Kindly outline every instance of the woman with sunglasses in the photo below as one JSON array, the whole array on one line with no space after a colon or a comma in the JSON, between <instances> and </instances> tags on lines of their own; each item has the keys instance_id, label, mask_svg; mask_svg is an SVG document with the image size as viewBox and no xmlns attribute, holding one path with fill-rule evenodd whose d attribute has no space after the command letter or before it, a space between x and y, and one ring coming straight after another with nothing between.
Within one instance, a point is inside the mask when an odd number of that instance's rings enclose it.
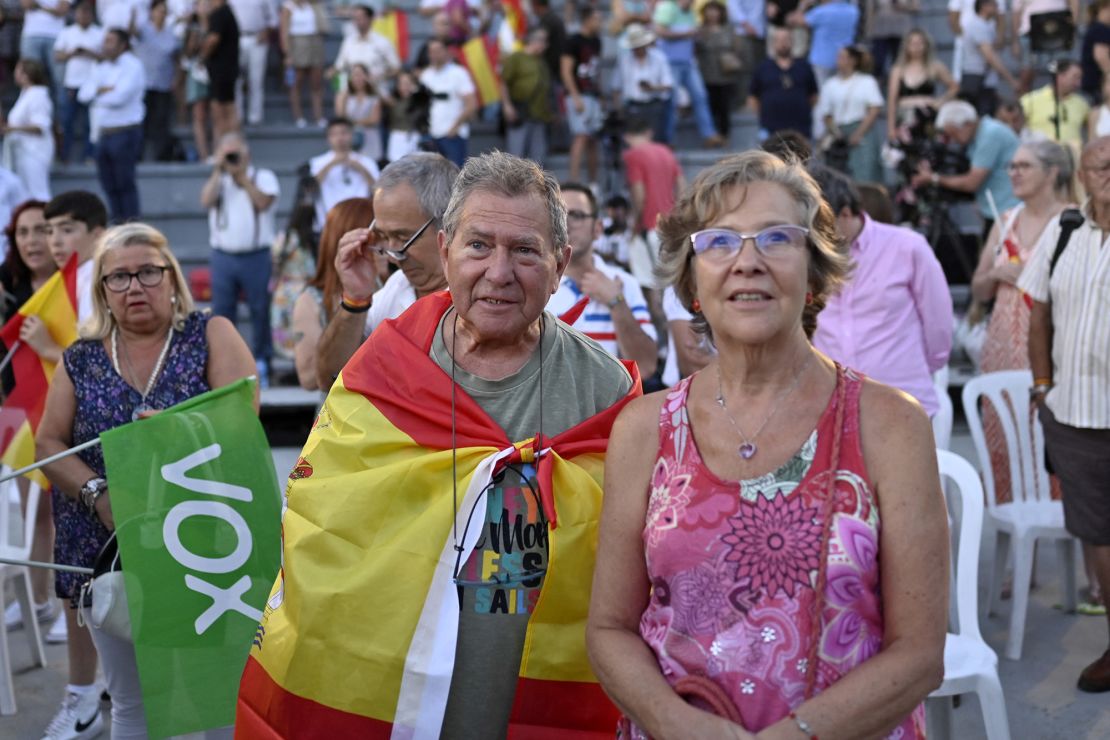
<instances>
[{"instance_id":1,"label":"woman with sunglasses","mask_svg":"<svg viewBox=\"0 0 1110 740\"><path fill-rule=\"evenodd\" d=\"M110 229L103 237L93 261L93 316L81 327L79 340L66 349L49 390L44 414L36 437L36 453L40 459L98 437L102 432L145 417L209 390L255 374L255 363L245 343L229 320L195 311L180 267L162 234L146 224L132 223ZM90 568L115 527L101 446L94 446L46 466L44 472L53 484L56 562ZM114 737L145 737L146 725L133 645L89 625L112 699L112 733ZM75 600L85 576L60 572L55 579L59 595Z\"/></svg>"},{"instance_id":2,"label":"woman with sunglasses","mask_svg":"<svg viewBox=\"0 0 1110 740\"><path fill-rule=\"evenodd\" d=\"M838 248L834 215L807 171L763 152L745 152L706 168L659 226L662 243L660 271L719 351L717 359L673 388L631 402L612 427L587 641L596 675L626 717L628 736L750 738L766 730L768 737L924 737L923 699L942 681L948 579L946 518L929 419L911 399L831 361L809 343L819 311L848 278L848 257Z\"/></svg>"}]
</instances>

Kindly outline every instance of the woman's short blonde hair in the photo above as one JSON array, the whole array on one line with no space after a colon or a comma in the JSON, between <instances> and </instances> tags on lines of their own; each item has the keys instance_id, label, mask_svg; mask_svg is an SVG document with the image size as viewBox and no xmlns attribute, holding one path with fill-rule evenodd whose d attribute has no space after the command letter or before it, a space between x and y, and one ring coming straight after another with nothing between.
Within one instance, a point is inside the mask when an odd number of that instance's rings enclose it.
<instances>
[{"instance_id":1,"label":"woman's short blonde hair","mask_svg":"<svg viewBox=\"0 0 1110 740\"><path fill-rule=\"evenodd\" d=\"M173 328L180 330L184 328L185 319L194 309L194 304L179 263L171 251L166 237L158 230L144 223L130 223L111 228L104 233L97 246L93 260L92 292L93 314L80 328L79 334L81 338L98 340L106 338L117 325L115 317L110 313L107 301L106 287L103 283L105 255L110 251L131 246L149 246L155 248L170 268L170 278L173 283L176 300L173 305Z\"/></svg>"},{"instance_id":2,"label":"woman's short blonde hair","mask_svg":"<svg viewBox=\"0 0 1110 740\"><path fill-rule=\"evenodd\" d=\"M830 296L836 293L847 279L851 264L845 251L841 250L833 212L823 199L819 187L803 166L786 162L771 154L760 151L748 151L727 157L701 172L675 205L670 214L660 219L657 228L661 241L658 273L664 284L673 286L682 305L691 310L697 291L693 266L693 246L689 237L716 220L727 207L729 195L736 188L759 182L775 183L784 188L798 207L801 225L808 228L807 247L809 255L809 289L814 299L805 305L801 324L810 338L816 328L816 318ZM711 332L702 315L695 311L694 328L711 336Z\"/></svg>"}]
</instances>

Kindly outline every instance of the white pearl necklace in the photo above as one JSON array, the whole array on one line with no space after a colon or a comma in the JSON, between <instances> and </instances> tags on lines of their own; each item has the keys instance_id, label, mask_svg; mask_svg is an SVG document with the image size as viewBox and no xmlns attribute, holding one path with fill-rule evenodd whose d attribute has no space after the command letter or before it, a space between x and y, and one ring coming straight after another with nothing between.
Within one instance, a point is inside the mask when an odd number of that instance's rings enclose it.
<instances>
[{"instance_id":1,"label":"white pearl necklace","mask_svg":"<svg viewBox=\"0 0 1110 740\"><path fill-rule=\"evenodd\" d=\"M134 410L132 414L132 421L137 420L143 412L154 410L146 401L162 369L170 348L173 335L173 327L171 326L167 333L166 340L148 379L144 390L141 394L141 402ZM111 334L111 340L112 360L115 371L123 378L119 362L118 339L118 330L114 327ZM138 381L137 376L126 353L124 357L133 380Z\"/></svg>"}]
</instances>

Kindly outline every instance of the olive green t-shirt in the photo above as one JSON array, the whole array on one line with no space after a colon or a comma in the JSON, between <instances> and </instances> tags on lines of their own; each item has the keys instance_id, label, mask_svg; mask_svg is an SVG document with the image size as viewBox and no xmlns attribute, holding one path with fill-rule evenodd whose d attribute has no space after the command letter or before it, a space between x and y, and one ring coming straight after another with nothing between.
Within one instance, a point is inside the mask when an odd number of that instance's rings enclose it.
<instances>
[{"instance_id":1,"label":"olive green t-shirt","mask_svg":"<svg viewBox=\"0 0 1110 740\"><path fill-rule=\"evenodd\" d=\"M461 605L459 632L453 677L441 737L486 740L505 737L514 696L527 625L541 588L548 561L547 524L542 512L533 466L525 465L509 467L487 489L484 517L474 516L473 525L483 527L476 548L458 574ZM542 390L540 385L541 351L537 351L519 371L499 380L486 380L455 367L455 382L515 441L527 440L541 430L539 400L543 398L542 434L552 438L612 405L626 395L633 381L623 366L592 340L546 313L542 338ZM455 316L450 310L440 324L429 356L446 372L451 373L451 356L443 339L443 322ZM589 583L582 587L583 599L589 594Z\"/></svg>"}]
</instances>

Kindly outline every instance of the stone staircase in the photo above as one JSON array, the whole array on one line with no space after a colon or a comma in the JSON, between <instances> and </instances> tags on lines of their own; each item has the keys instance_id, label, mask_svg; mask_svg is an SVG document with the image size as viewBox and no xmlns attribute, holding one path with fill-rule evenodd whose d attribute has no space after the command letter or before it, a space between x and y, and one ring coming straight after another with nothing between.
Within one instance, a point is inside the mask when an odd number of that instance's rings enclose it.
<instances>
[{"instance_id":1,"label":"stone staircase","mask_svg":"<svg viewBox=\"0 0 1110 740\"><path fill-rule=\"evenodd\" d=\"M208 239L206 215L199 203L199 191L211 168L203 163L140 163L138 172L143 218L165 232L186 269L208 262ZM281 181L282 193L279 202L278 225L283 226L292 202L298 165L327 149L322 130L315 128L299 129L294 126L275 59L268 75L264 125L245 129L256 165L273 169ZM688 178L729 151L739 151L755 146L757 127L753 116L744 110L734 114L732 136L727 150L704 150L689 116L679 121L675 148ZM917 23L935 38L939 56L948 64L951 60L952 37L947 25L945 0L925 0ZM54 193L79 187L100 193L94 166L55 167L52 183ZM472 125L471 154L504 146L496 122L483 120ZM430 21L416 13L417 0L401 0L395 4L409 11L411 47L413 56L430 35ZM336 18L327 42L327 59L335 58L341 38L341 22ZM567 156L556 151L545 165L560 178L567 175ZM604 52L607 75L617 55L616 41L606 38ZM191 128L177 125L174 133L184 142L191 142ZM330 115L332 94L328 88L325 108Z\"/></svg>"}]
</instances>

